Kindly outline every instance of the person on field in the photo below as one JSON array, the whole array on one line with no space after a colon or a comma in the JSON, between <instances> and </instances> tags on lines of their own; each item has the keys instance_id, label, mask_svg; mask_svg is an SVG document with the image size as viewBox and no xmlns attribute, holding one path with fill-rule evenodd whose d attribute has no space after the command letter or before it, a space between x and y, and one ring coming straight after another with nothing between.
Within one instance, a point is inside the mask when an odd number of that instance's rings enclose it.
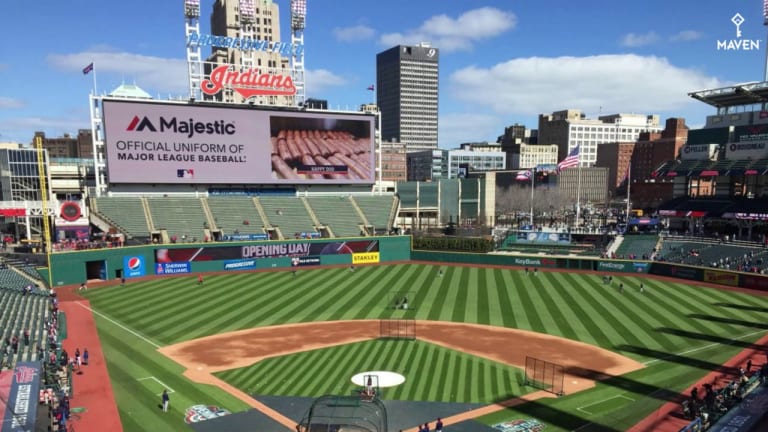
<instances>
[{"instance_id":1,"label":"person on field","mask_svg":"<svg viewBox=\"0 0 768 432\"><path fill-rule=\"evenodd\" d=\"M441 419L442 418L437 418L437 419L435 427L435 432L442 432L443 430L443 423Z\"/></svg>"},{"instance_id":2,"label":"person on field","mask_svg":"<svg viewBox=\"0 0 768 432\"><path fill-rule=\"evenodd\" d=\"M164 390L162 394L162 406L163 412L168 412L169 403L170 399L167 390Z\"/></svg>"},{"instance_id":3,"label":"person on field","mask_svg":"<svg viewBox=\"0 0 768 432\"><path fill-rule=\"evenodd\" d=\"M203 277L202 275L198 275L198 285L202 285L204 280L203 281Z\"/></svg>"},{"instance_id":4,"label":"person on field","mask_svg":"<svg viewBox=\"0 0 768 432\"><path fill-rule=\"evenodd\" d=\"M125 277L123 277L125 276L121 277L121 286L125 286Z\"/></svg>"},{"instance_id":5,"label":"person on field","mask_svg":"<svg viewBox=\"0 0 768 432\"><path fill-rule=\"evenodd\" d=\"M619 292L622 293L624 292L624 287L623 283L620 283L619 286Z\"/></svg>"},{"instance_id":6,"label":"person on field","mask_svg":"<svg viewBox=\"0 0 768 432\"><path fill-rule=\"evenodd\" d=\"M644 291L644 285L641 281L639 289L640 293L643 293Z\"/></svg>"},{"instance_id":7,"label":"person on field","mask_svg":"<svg viewBox=\"0 0 768 432\"><path fill-rule=\"evenodd\" d=\"M83 363L84 365L88 365L89 357L89 353L87 349L88 348L85 348L82 355L83 359Z\"/></svg>"},{"instance_id":8,"label":"person on field","mask_svg":"<svg viewBox=\"0 0 768 432\"><path fill-rule=\"evenodd\" d=\"M401 308L404 309L408 309L408 300L407 296L404 296L402 301Z\"/></svg>"}]
</instances>

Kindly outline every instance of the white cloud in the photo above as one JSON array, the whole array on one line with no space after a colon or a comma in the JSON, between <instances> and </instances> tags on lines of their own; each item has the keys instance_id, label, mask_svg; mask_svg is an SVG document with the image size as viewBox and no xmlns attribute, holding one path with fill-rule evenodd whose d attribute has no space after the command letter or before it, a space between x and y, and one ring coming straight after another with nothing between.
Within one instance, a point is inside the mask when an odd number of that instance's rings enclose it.
<instances>
[{"instance_id":1,"label":"white cloud","mask_svg":"<svg viewBox=\"0 0 768 432\"><path fill-rule=\"evenodd\" d=\"M703 37L703 33L693 30L685 30L677 33L677 34L670 36L670 40L675 42L680 41L691 41L700 39Z\"/></svg>"},{"instance_id":2,"label":"white cloud","mask_svg":"<svg viewBox=\"0 0 768 432\"><path fill-rule=\"evenodd\" d=\"M108 47L100 46L87 51L68 54L49 54L47 60L55 68L63 71L80 73L85 66L94 61L96 73L100 76L105 73L123 80L133 82L151 93L159 92L182 93L187 91L188 87L187 65L185 59L167 58L124 52L112 51Z\"/></svg>"},{"instance_id":3,"label":"white cloud","mask_svg":"<svg viewBox=\"0 0 768 432\"><path fill-rule=\"evenodd\" d=\"M0 118L0 141L5 140L9 140L24 143L29 143L32 139L32 135L34 131L43 131L50 135L54 135L58 136L64 133L75 133L79 129L90 128L89 124L89 120L87 116L81 118L73 117L41 117L31 116L29 117L20 117Z\"/></svg>"},{"instance_id":4,"label":"white cloud","mask_svg":"<svg viewBox=\"0 0 768 432\"><path fill-rule=\"evenodd\" d=\"M24 104L22 101L13 98L0 96L0 109L5 109L20 108L24 106Z\"/></svg>"},{"instance_id":5,"label":"white cloud","mask_svg":"<svg viewBox=\"0 0 768 432\"><path fill-rule=\"evenodd\" d=\"M314 93L321 91L326 88L340 86L346 83L345 79L325 69L317 69L315 70L306 70L306 85L308 90Z\"/></svg>"},{"instance_id":6,"label":"white cloud","mask_svg":"<svg viewBox=\"0 0 768 432\"><path fill-rule=\"evenodd\" d=\"M413 44L421 42L431 42L436 47L446 52L453 51L469 50L476 41L492 38L513 28L517 22L516 16L510 12L490 7L483 7L468 11L455 18L443 14L430 17L418 28L402 33L391 33L383 34L380 38L380 44L387 46L392 46L400 44Z\"/></svg>"},{"instance_id":7,"label":"white cloud","mask_svg":"<svg viewBox=\"0 0 768 432\"><path fill-rule=\"evenodd\" d=\"M652 44L657 42L660 40L660 36L656 32L651 31L644 34L628 33L622 38L621 45L628 47L638 47Z\"/></svg>"},{"instance_id":8,"label":"white cloud","mask_svg":"<svg viewBox=\"0 0 768 432\"><path fill-rule=\"evenodd\" d=\"M376 32L373 28L361 24L355 26L339 28L334 28L333 32L337 40L345 42L356 42L369 39L374 36Z\"/></svg>"},{"instance_id":9,"label":"white cloud","mask_svg":"<svg viewBox=\"0 0 768 432\"><path fill-rule=\"evenodd\" d=\"M488 68L467 67L454 72L448 79L450 93L459 100L483 106L490 106L498 113L533 115L571 108L580 109L585 112L597 112L600 107L609 107L610 111L654 113L678 109L694 102L686 93L699 89L717 87L723 85L717 79L692 69L685 69L672 65L663 57L628 55L602 55L585 57L529 58L514 59Z\"/></svg>"},{"instance_id":10,"label":"white cloud","mask_svg":"<svg viewBox=\"0 0 768 432\"><path fill-rule=\"evenodd\" d=\"M439 143L442 148L453 148L462 143L468 142L489 141L495 142L496 137L501 134L503 130L503 123L501 119L495 115L474 113L449 113L439 115ZM488 136L489 132L496 134L492 136Z\"/></svg>"}]
</instances>

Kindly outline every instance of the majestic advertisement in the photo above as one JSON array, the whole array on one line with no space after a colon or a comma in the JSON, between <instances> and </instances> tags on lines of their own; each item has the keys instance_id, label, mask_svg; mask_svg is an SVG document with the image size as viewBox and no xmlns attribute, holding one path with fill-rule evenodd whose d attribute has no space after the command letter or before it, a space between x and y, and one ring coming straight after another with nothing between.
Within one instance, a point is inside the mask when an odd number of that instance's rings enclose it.
<instances>
[{"instance_id":1,"label":"majestic advertisement","mask_svg":"<svg viewBox=\"0 0 768 432\"><path fill-rule=\"evenodd\" d=\"M374 182L374 116L362 114L340 114L269 110L110 100L103 100L103 111L108 178L110 183L257 184L370 184Z\"/></svg>"},{"instance_id":2,"label":"majestic advertisement","mask_svg":"<svg viewBox=\"0 0 768 432\"><path fill-rule=\"evenodd\" d=\"M0 375L0 406L3 412L1 432L21 432L35 430L40 384L40 366L38 362L18 362L12 371L3 371Z\"/></svg>"},{"instance_id":3,"label":"majestic advertisement","mask_svg":"<svg viewBox=\"0 0 768 432\"><path fill-rule=\"evenodd\" d=\"M375 253L379 252L379 240L359 240L357 241L333 242L295 242L285 243L275 242L255 245L189 248L158 249L154 252L157 264L170 263L187 263L195 261L240 261L263 258L292 257L305 257L327 255L345 255Z\"/></svg>"},{"instance_id":4,"label":"majestic advertisement","mask_svg":"<svg viewBox=\"0 0 768 432\"><path fill-rule=\"evenodd\" d=\"M712 159L719 145L715 144L687 144L681 148L680 159L683 160L703 160Z\"/></svg>"},{"instance_id":5,"label":"majestic advertisement","mask_svg":"<svg viewBox=\"0 0 768 432\"><path fill-rule=\"evenodd\" d=\"M720 271L712 270L704 270L704 282L714 283L716 284L732 286L738 286L738 273Z\"/></svg>"}]
</instances>

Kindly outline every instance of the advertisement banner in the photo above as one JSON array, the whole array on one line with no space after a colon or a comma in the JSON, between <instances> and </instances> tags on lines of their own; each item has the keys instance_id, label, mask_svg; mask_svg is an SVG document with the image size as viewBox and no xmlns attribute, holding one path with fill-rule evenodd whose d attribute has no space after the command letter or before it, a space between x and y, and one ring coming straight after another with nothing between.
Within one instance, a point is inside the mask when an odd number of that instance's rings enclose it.
<instances>
[{"instance_id":1,"label":"advertisement banner","mask_svg":"<svg viewBox=\"0 0 768 432\"><path fill-rule=\"evenodd\" d=\"M130 278L141 277L146 275L146 268L145 261L143 256L124 256L123 259L123 276L126 278Z\"/></svg>"},{"instance_id":2,"label":"advertisement banner","mask_svg":"<svg viewBox=\"0 0 768 432\"><path fill-rule=\"evenodd\" d=\"M273 242L255 245L231 246L216 246L193 248L182 247L178 248L163 248L155 250L155 262L160 263L173 263L199 261L239 260L257 258L293 257L298 256L347 255L356 253L379 252L379 240L357 240L359 241L329 242L322 241L308 242Z\"/></svg>"},{"instance_id":3,"label":"advertisement banner","mask_svg":"<svg viewBox=\"0 0 768 432\"><path fill-rule=\"evenodd\" d=\"M744 143L747 142L764 142L768 141L768 125L764 124L758 124L754 125L734 126L733 136L734 142Z\"/></svg>"},{"instance_id":4,"label":"advertisement banner","mask_svg":"<svg viewBox=\"0 0 768 432\"><path fill-rule=\"evenodd\" d=\"M701 160L712 159L717 150L718 144L687 144L681 149L680 158L682 160Z\"/></svg>"},{"instance_id":5,"label":"advertisement banner","mask_svg":"<svg viewBox=\"0 0 768 432\"><path fill-rule=\"evenodd\" d=\"M380 262L380 256L379 252L368 252L366 253L356 253L352 254L352 264L371 264Z\"/></svg>"},{"instance_id":6,"label":"advertisement banner","mask_svg":"<svg viewBox=\"0 0 768 432\"><path fill-rule=\"evenodd\" d=\"M104 99L103 110L108 179L110 183L215 184L297 184L370 184L374 182L374 116L367 114L316 113L300 111L279 111L263 109L203 106L190 104L125 101Z\"/></svg>"},{"instance_id":7,"label":"advertisement banner","mask_svg":"<svg viewBox=\"0 0 768 432\"><path fill-rule=\"evenodd\" d=\"M746 142L735 142L726 144L726 159L731 160L742 160L763 159L768 158L768 141L748 141Z\"/></svg>"},{"instance_id":8,"label":"advertisement banner","mask_svg":"<svg viewBox=\"0 0 768 432\"><path fill-rule=\"evenodd\" d=\"M241 241L262 240L268 240L269 236L266 234L231 234L229 235L224 235L222 239L224 241Z\"/></svg>"},{"instance_id":9,"label":"advertisement banner","mask_svg":"<svg viewBox=\"0 0 768 432\"><path fill-rule=\"evenodd\" d=\"M517 233L516 243L536 243L567 244L571 242L571 235L568 233L555 233L533 232L524 232L522 231Z\"/></svg>"},{"instance_id":10,"label":"advertisement banner","mask_svg":"<svg viewBox=\"0 0 768 432\"><path fill-rule=\"evenodd\" d=\"M740 274L740 286L744 288L753 289L763 291L768 291L768 277L757 275L744 274Z\"/></svg>"},{"instance_id":11,"label":"advertisement banner","mask_svg":"<svg viewBox=\"0 0 768 432\"><path fill-rule=\"evenodd\" d=\"M703 281L703 269L691 267L679 266L678 265L655 262L650 265L648 273L652 274L682 279L697 281Z\"/></svg>"},{"instance_id":12,"label":"advertisement banner","mask_svg":"<svg viewBox=\"0 0 768 432\"><path fill-rule=\"evenodd\" d=\"M321 261L320 257L311 256L309 257L293 257L291 260L291 264L293 267L306 266L316 266L321 264Z\"/></svg>"},{"instance_id":13,"label":"advertisement banner","mask_svg":"<svg viewBox=\"0 0 768 432\"><path fill-rule=\"evenodd\" d=\"M712 270L704 270L704 281L707 282L723 285L734 286L738 286L738 274L736 273L720 271Z\"/></svg>"},{"instance_id":14,"label":"advertisement banner","mask_svg":"<svg viewBox=\"0 0 768 432\"><path fill-rule=\"evenodd\" d=\"M256 268L256 259L250 259L248 260L230 260L224 261L224 270L251 270Z\"/></svg>"},{"instance_id":15,"label":"advertisement banner","mask_svg":"<svg viewBox=\"0 0 768 432\"><path fill-rule=\"evenodd\" d=\"M3 374L12 373L12 379L5 407L1 432L22 432L35 430L40 384L40 367L38 363L34 362L18 362L12 372L4 370Z\"/></svg>"},{"instance_id":16,"label":"advertisement banner","mask_svg":"<svg viewBox=\"0 0 768 432\"><path fill-rule=\"evenodd\" d=\"M631 273L646 273L649 267L649 263L641 262L613 261L597 261L596 271L620 272Z\"/></svg>"},{"instance_id":17,"label":"advertisement banner","mask_svg":"<svg viewBox=\"0 0 768 432\"><path fill-rule=\"evenodd\" d=\"M512 264L518 266L541 267L556 267L558 262L554 259L548 258L520 258L516 257L512 259Z\"/></svg>"},{"instance_id":18,"label":"advertisement banner","mask_svg":"<svg viewBox=\"0 0 768 432\"><path fill-rule=\"evenodd\" d=\"M166 263L157 263L155 267L157 275L182 274L191 272L191 264L188 262L170 262Z\"/></svg>"}]
</instances>

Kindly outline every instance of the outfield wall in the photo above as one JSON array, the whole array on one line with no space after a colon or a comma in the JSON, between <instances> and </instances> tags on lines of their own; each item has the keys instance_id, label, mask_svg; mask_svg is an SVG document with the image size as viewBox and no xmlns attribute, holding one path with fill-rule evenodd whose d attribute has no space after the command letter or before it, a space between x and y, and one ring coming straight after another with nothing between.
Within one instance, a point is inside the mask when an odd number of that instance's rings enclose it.
<instances>
[{"instance_id":1,"label":"outfield wall","mask_svg":"<svg viewBox=\"0 0 768 432\"><path fill-rule=\"evenodd\" d=\"M340 239L302 239L298 240L154 245L55 253L51 255L51 276L54 286L78 284L88 280L115 280L123 277L127 279L151 276L166 276L179 274L288 268L333 265L361 265L410 260L411 236L384 236ZM47 279L48 272L42 270L41 275Z\"/></svg>"},{"instance_id":2,"label":"outfield wall","mask_svg":"<svg viewBox=\"0 0 768 432\"><path fill-rule=\"evenodd\" d=\"M511 266L537 268L588 270L599 272L624 273L646 273L680 279L691 282L704 282L734 287L739 287L763 291L768 291L768 276L752 273L743 273L664 262L646 261L612 260L582 257L556 257L536 255L529 256L505 254L488 254L445 252L415 250L411 252L411 260L418 261L440 262L458 264Z\"/></svg>"}]
</instances>

